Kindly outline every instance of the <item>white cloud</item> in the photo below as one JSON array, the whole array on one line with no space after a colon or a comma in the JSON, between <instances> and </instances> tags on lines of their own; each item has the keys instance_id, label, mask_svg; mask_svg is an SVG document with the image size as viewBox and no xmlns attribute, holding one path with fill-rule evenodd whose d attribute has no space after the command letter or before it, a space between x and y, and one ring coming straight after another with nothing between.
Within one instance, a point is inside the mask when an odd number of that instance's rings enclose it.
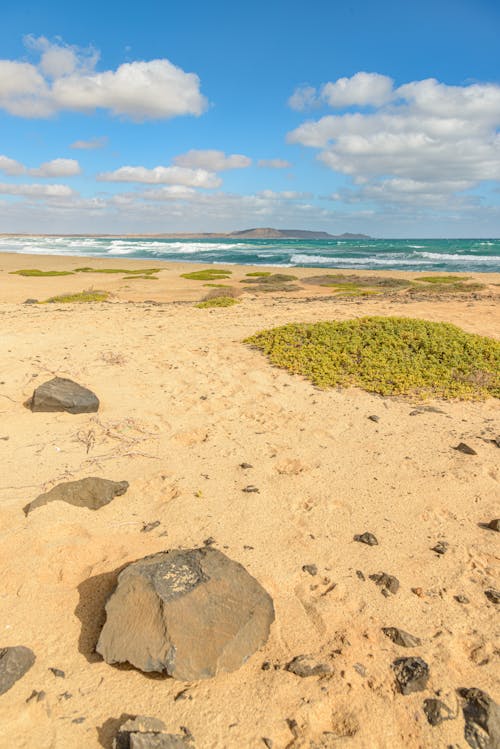
<instances>
[{"instance_id":1,"label":"white cloud","mask_svg":"<svg viewBox=\"0 0 500 749\"><path fill-rule=\"evenodd\" d=\"M39 198L53 198L70 197L75 195L74 191L66 185L56 184L0 184L0 194Z\"/></svg>"},{"instance_id":2,"label":"white cloud","mask_svg":"<svg viewBox=\"0 0 500 749\"><path fill-rule=\"evenodd\" d=\"M8 176L15 176L23 174L26 172L26 168L19 162L3 155L0 155L0 172Z\"/></svg>"},{"instance_id":3,"label":"white cloud","mask_svg":"<svg viewBox=\"0 0 500 749\"><path fill-rule=\"evenodd\" d=\"M192 149L186 153L175 157L173 160L176 165L189 168L199 168L214 172L234 169L245 168L251 166L251 160L249 157L239 154L226 155L223 151L215 150L200 150Z\"/></svg>"},{"instance_id":4,"label":"white cloud","mask_svg":"<svg viewBox=\"0 0 500 749\"><path fill-rule=\"evenodd\" d=\"M102 148L107 145L108 139L105 135L87 140L78 140L72 143L70 147L74 149L86 150L90 150Z\"/></svg>"},{"instance_id":5,"label":"white cloud","mask_svg":"<svg viewBox=\"0 0 500 749\"><path fill-rule=\"evenodd\" d=\"M71 159L58 158L51 161L43 163L39 168L28 170L28 173L33 176L46 178L61 177L68 177L78 175L81 173L79 162L77 160Z\"/></svg>"},{"instance_id":6,"label":"white cloud","mask_svg":"<svg viewBox=\"0 0 500 749\"><path fill-rule=\"evenodd\" d=\"M321 90L321 98L332 107L364 106L369 105L380 106L391 100L393 93L393 80L386 76L375 73L360 72L349 78L341 78L333 82L326 83Z\"/></svg>"},{"instance_id":7,"label":"white cloud","mask_svg":"<svg viewBox=\"0 0 500 749\"><path fill-rule=\"evenodd\" d=\"M99 72L95 70L99 55L94 49L82 49L59 42L53 43L44 38L27 37L25 41L30 49L41 55L37 64L0 59L0 107L11 114L24 117L48 117L63 110L88 112L98 109L109 110L113 115L126 116L134 120L163 119L186 114L201 115L207 107L207 101L200 91L200 82L197 74L185 72L166 59L125 63L113 70Z\"/></svg>"},{"instance_id":8,"label":"white cloud","mask_svg":"<svg viewBox=\"0 0 500 749\"><path fill-rule=\"evenodd\" d=\"M484 180L500 180L500 86L492 84L473 84L466 86L448 86L432 79L405 84L392 92L392 99L382 102L374 112L353 112L325 116L316 121L305 122L288 135L288 141L319 149L319 159L334 171L351 177L365 198L382 201L397 191L407 194L411 191L416 202L429 201L429 185L435 185L431 194L452 195L474 187ZM357 104L368 103L360 88L357 93ZM374 92L383 101L384 89L381 84Z\"/></svg>"},{"instance_id":9,"label":"white cloud","mask_svg":"<svg viewBox=\"0 0 500 749\"><path fill-rule=\"evenodd\" d=\"M289 161L277 158L272 159L260 159L258 162L258 166L262 168L266 168L281 169L289 168L293 165Z\"/></svg>"},{"instance_id":10,"label":"white cloud","mask_svg":"<svg viewBox=\"0 0 500 749\"><path fill-rule=\"evenodd\" d=\"M274 191L269 189L265 189L257 193L257 196L267 199L274 200L298 200L309 199L314 196L310 193L306 192L290 191Z\"/></svg>"},{"instance_id":11,"label":"white cloud","mask_svg":"<svg viewBox=\"0 0 500 749\"><path fill-rule=\"evenodd\" d=\"M288 100L288 105L293 109L297 111L303 111L314 107L320 104L316 88L309 86L299 86Z\"/></svg>"},{"instance_id":12,"label":"white cloud","mask_svg":"<svg viewBox=\"0 0 500 749\"><path fill-rule=\"evenodd\" d=\"M152 168L148 168L141 166L123 166L114 171L101 174L96 178L100 181L111 182L120 182L175 185L191 187L208 188L216 188L222 184L222 180L213 173L203 169L193 169L177 166L159 166Z\"/></svg>"}]
</instances>

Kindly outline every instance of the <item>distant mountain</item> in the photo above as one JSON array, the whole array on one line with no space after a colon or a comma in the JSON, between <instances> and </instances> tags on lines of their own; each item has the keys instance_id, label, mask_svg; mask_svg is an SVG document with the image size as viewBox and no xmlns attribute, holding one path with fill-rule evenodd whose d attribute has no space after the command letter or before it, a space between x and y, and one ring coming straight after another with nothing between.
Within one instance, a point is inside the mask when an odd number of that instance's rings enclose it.
<instances>
[{"instance_id":1,"label":"distant mountain","mask_svg":"<svg viewBox=\"0 0 500 749\"><path fill-rule=\"evenodd\" d=\"M231 237L246 238L275 239L346 239L369 239L369 235L349 233L344 233L340 235L333 235L326 232L318 231L298 230L266 228L255 228L245 230L232 232L227 235Z\"/></svg>"}]
</instances>

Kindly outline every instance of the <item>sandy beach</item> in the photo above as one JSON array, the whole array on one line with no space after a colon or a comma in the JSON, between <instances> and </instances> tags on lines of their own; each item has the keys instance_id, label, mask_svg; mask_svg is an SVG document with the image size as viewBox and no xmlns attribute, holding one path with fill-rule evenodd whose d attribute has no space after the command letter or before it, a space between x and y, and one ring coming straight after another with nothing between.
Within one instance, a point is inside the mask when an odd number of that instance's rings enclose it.
<instances>
[{"instance_id":1,"label":"sandy beach","mask_svg":"<svg viewBox=\"0 0 500 749\"><path fill-rule=\"evenodd\" d=\"M260 293L241 283L253 271L281 272L279 268L228 266L232 277L219 283L239 289L239 303L230 308L200 309L195 306L211 289L180 275L208 267L199 264L0 254L1 369L0 396L0 518L2 558L1 647L24 645L35 652L36 664L0 699L1 747L49 749L109 749L123 716L140 714L160 718L172 733L189 732L197 749L291 747L368 749L452 747L465 749L464 721L457 689L478 687L500 703L498 607L484 593L498 586L499 534L483 526L500 513L499 400L447 402L381 397L357 389L321 390L302 378L272 367L263 354L242 342L257 331L290 322L341 320L368 315L391 315L454 323L468 332L500 337L500 274L467 274L485 288L467 294L393 293L363 297L340 297L328 288L300 283L318 269L285 269L299 278L296 291ZM163 549L202 547L206 544L222 551L247 569L273 598L276 617L267 643L237 671L189 683L105 663L93 650L103 622L103 606L123 565ZM56 501L25 516L22 507L57 484L90 476L129 482L129 491L95 512ZM24 405L38 385L56 376L70 378L97 393L101 406L96 414L33 413ZM391 666L398 657L419 655L430 667L426 690L403 696L397 691ZM83 266L132 269L159 267L158 280L92 273L28 278L10 272L25 269L70 271ZM88 289L109 291L108 302L85 304L23 304ZM300 678L284 666L303 653L331 666L331 674ZM432 727L423 712L424 699L439 698L451 709L450 719ZM383 634L382 627L397 627L421 639L421 646L403 649ZM369 576L382 572L398 577L398 593L386 597ZM364 271L356 275L415 279L418 273ZM378 538L376 547L353 541L354 535L369 531ZM462 441L478 454L470 456L454 449ZM448 543L446 554L432 550L440 540Z\"/></svg>"}]
</instances>

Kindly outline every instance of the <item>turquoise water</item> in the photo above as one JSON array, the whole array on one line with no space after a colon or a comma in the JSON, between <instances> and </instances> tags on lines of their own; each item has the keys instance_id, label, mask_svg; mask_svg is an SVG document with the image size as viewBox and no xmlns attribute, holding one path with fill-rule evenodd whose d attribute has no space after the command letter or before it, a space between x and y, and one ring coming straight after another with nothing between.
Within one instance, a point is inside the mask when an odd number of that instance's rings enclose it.
<instances>
[{"instance_id":1,"label":"turquoise water","mask_svg":"<svg viewBox=\"0 0 500 749\"><path fill-rule=\"evenodd\" d=\"M328 268L464 272L500 272L500 239L410 239L326 240L238 239L228 238L188 239L77 237L0 237L0 252L119 258L124 257L146 259L156 262L160 260L225 264L271 265L284 267L305 266Z\"/></svg>"}]
</instances>

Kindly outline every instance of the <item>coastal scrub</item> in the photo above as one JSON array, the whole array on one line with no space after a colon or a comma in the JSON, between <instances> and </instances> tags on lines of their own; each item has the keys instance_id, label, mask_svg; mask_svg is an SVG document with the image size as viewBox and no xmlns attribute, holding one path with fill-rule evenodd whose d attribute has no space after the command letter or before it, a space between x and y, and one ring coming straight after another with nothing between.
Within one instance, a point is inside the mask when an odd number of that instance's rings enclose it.
<instances>
[{"instance_id":1,"label":"coastal scrub","mask_svg":"<svg viewBox=\"0 0 500 749\"><path fill-rule=\"evenodd\" d=\"M231 275L232 271L223 269L207 269L203 270L197 271L181 274L181 277L186 279L193 280L213 281L225 279Z\"/></svg>"},{"instance_id":2,"label":"coastal scrub","mask_svg":"<svg viewBox=\"0 0 500 749\"><path fill-rule=\"evenodd\" d=\"M239 301L233 297L222 296L218 297L214 297L201 302L195 305L198 308L210 308L229 307L239 303Z\"/></svg>"},{"instance_id":3,"label":"coastal scrub","mask_svg":"<svg viewBox=\"0 0 500 749\"><path fill-rule=\"evenodd\" d=\"M9 272L10 274L23 276L26 277L43 277L62 276L73 275L73 272L69 271L43 271L36 269L21 269L23 270L11 271Z\"/></svg>"},{"instance_id":4,"label":"coastal scrub","mask_svg":"<svg viewBox=\"0 0 500 749\"><path fill-rule=\"evenodd\" d=\"M88 290L70 294L65 294L52 297L42 302L42 304L59 303L75 303L98 302L106 301L109 297L111 293L104 291L99 291Z\"/></svg>"},{"instance_id":5,"label":"coastal scrub","mask_svg":"<svg viewBox=\"0 0 500 749\"><path fill-rule=\"evenodd\" d=\"M272 364L308 378L316 385L323 388L357 386L380 395L409 395L425 397L471 399L482 399L489 396L500 397L500 341L468 333L451 324L396 317L365 317L341 322L323 322L311 324L291 324L259 332L245 341L266 353Z\"/></svg>"}]
</instances>

